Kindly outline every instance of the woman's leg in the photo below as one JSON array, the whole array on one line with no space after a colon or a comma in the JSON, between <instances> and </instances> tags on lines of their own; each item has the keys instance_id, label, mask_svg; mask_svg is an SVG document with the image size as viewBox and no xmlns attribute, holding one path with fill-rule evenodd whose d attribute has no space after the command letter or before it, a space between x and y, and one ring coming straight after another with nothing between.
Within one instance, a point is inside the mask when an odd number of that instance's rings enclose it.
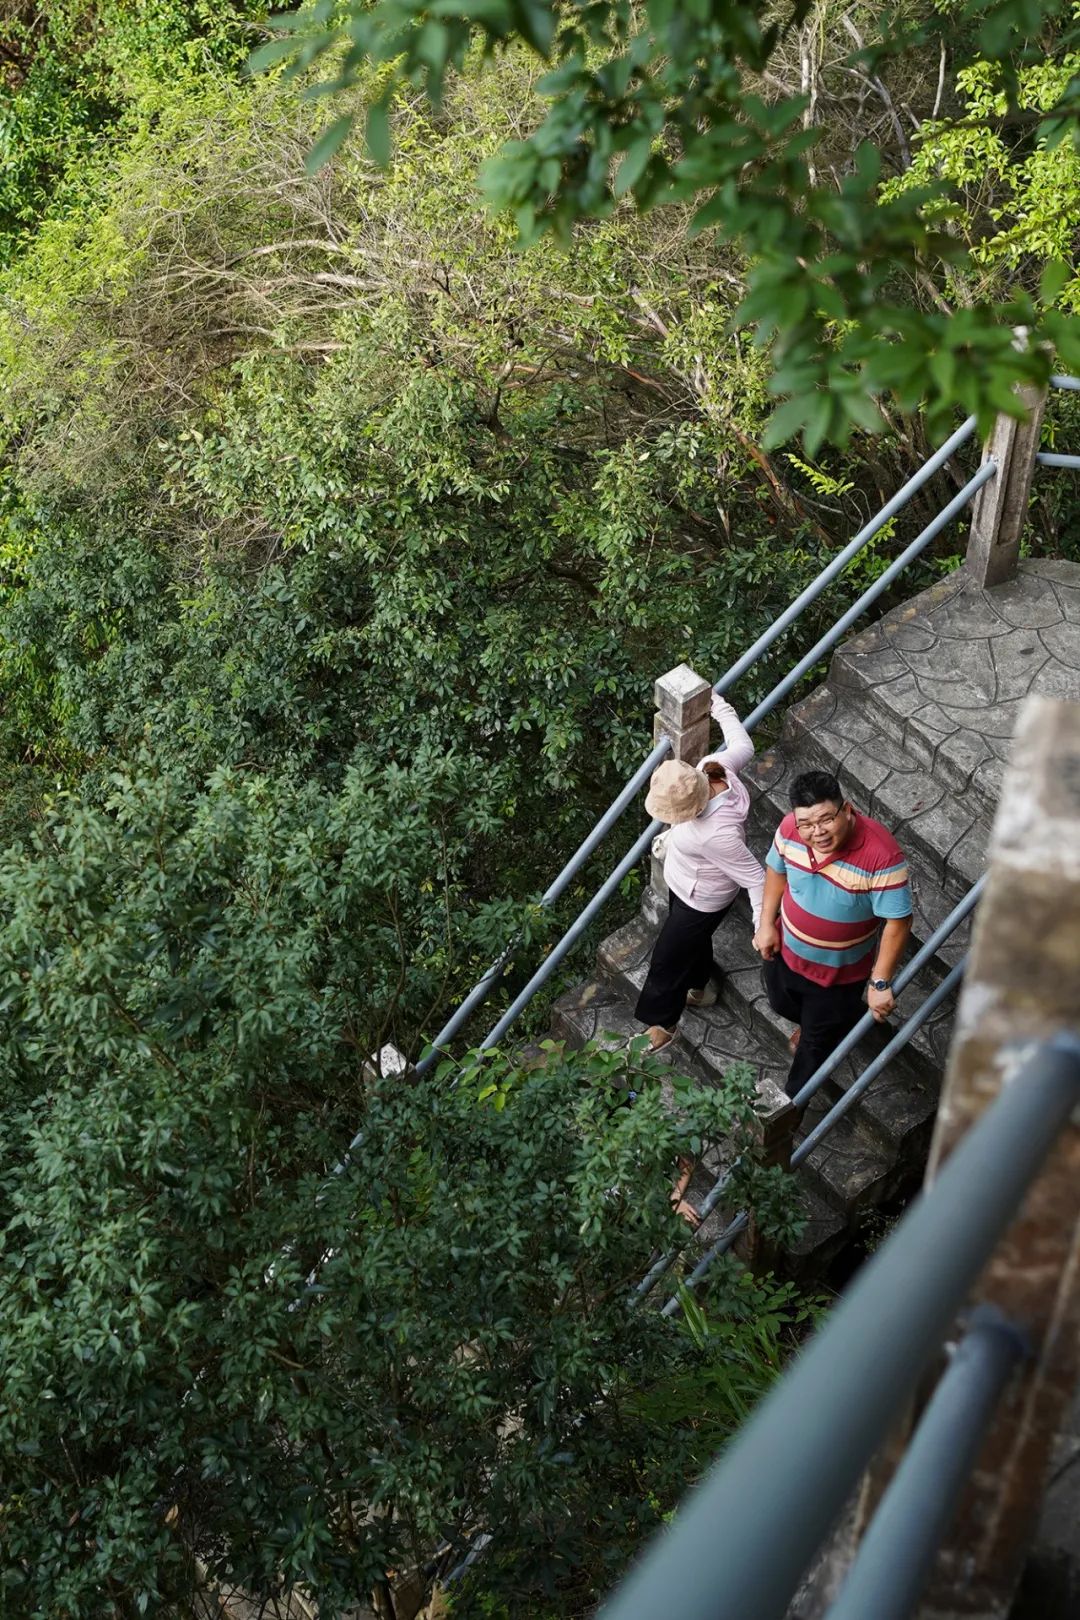
<instances>
[{"instance_id":1,"label":"woman's leg","mask_svg":"<svg viewBox=\"0 0 1080 1620\"><path fill-rule=\"evenodd\" d=\"M635 1016L646 1025L674 1029L686 1005L686 995L692 987L700 988L707 982L712 962L711 946L712 934L725 912L700 913L671 893L669 900L669 912L655 943L648 975L635 1007ZM709 965L701 977L706 958Z\"/></svg>"}]
</instances>

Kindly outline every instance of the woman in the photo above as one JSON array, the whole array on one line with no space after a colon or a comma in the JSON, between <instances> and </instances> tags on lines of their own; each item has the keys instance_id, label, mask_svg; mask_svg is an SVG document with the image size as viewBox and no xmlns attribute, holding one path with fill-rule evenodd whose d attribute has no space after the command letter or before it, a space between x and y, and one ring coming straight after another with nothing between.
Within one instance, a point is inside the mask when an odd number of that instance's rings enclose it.
<instances>
[{"instance_id":1,"label":"woman","mask_svg":"<svg viewBox=\"0 0 1080 1620\"><path fill-rule=\"evenodd\" d=\"M671 1044L684 1006L704 1007L715 1003L718 993L711 979L713 969L712 936L742 887L749 892L755 930L759 924L765 871L744 843L750 795L736 774L753 758L754 746L731 704L714 694L710 712L722 727L725 747L692 766L680 761L666 761L654 771L646 801L647 813L669 823L663 874L669 890L669 912L655 944L648 974L635 1008L635 1016L647 1025L652 1050L657 1051Z\"/></svg>"}]
</instances>

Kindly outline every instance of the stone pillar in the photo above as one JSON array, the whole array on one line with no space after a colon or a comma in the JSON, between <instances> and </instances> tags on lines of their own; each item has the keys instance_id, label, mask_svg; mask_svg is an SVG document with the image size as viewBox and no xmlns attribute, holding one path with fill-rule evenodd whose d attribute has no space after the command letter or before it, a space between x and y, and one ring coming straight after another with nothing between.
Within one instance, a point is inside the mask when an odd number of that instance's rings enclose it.
<instances>
[{"instance_id":1,"label":"stone pillar","mask_svg":"<svg viewBox=\"0 0 1080 1620\"><path fill-rule=\"evenodd\" d=\"M657 711L654 717L653 738L656 743L665 735L672 740L671 758L694 764L708 751L712 689L710 683L698 675L687 664L681 664L656 680L654 689Z\"/></svg>"},{"instance_id":2,"label":"stone pillar","mask_svg":"<svg viewBox=\"0 0 1080 1620\"><path fill-rule=\"evenodd\" d=\"M403 1078L408 1074L409 1065L403 1053L392 1044L386 1044L365 1061L362 1067L363 1078L369 1082L384 1076L392 1076Z\"/></svg>"},{"instance_id":3,"label":"stone pillar","mask_svg":"<svg viewBox=\"0 0 1080 1620\"><path fill-rule=\"evenodd\" d=\"M1016 571L1046 399L1046 389L1026 385L1016 390L1028 413L1024 421L1002 414L997 418L984 449L983 463L993 458L999 470L977 493L973 505L966 560L967 573L981 586L994 586L1012 578Z\"/></svg>"},{"instance_id":4,"label":"stone pillar","mask_svg":"<svg viewBox=\"0 0 1080 1620\"><path fill-rule=\"evenodd\" d=\"M932 1177L967 1130L1016 1074L1033 1042L1080 1025L1080 705L1031 696L1021 710L993 831L988 885L979 906L927 1176ZM991 1302L1029 1334L1035 1351L1032 1363L1007 1389L919 1614L921 1620L951 1620L962 1615L1001 1620L1009 1611L1042 1497L1054 1439L1080 1375L1080 1119L1075 1119L1062 1135L969 1302Z\"/></svg>"},{"instance_id":5,"label":"stone pillar","mask_svg":"<svg viewBox=\"0 0 1080 1620\"><path fill-rule=\"evenodd\" d=\"M654 691L657 708L654 718L653 739L656 744L665 734L672 742L670 758L694 764L708 751L712 689L710 683L698 675L686 664L679 664L656 681ZM654 851L651 863L651 888L666 905L667 889L663 879L663 860Z\"/></svg>"},{"instance_id":6,"label":"stone pillar","mask_svg":"<svg viewBox=\"0 0 1080 1620\"><path fill-rule=\"evenodd\" d=\"M767 1166L779 1166L789 1171L795 1129L799 1115L787 1093L771 1079L765 1077L758 1081L751 1135L758 1146L760 1162ZM740 1257L757 1270L774 1269L780 1258L780 1253L773 1245L765 1243L752 1211L747 1230L736 1242L735 1248Z\"/></svg>"},{"instance_id":7,"label":"stone pillar","mask_svg":"<svg viewBox=\"0 0 1080 1620\"><path fill-rule=\"evenodd\" d=\"M752 1134L759 1147L761 1162L767 1166L779 1166L789 1171L797 1111L790 1096L770 1078L764 1077L757 1082Z\"/></svg>"}]
</instances>

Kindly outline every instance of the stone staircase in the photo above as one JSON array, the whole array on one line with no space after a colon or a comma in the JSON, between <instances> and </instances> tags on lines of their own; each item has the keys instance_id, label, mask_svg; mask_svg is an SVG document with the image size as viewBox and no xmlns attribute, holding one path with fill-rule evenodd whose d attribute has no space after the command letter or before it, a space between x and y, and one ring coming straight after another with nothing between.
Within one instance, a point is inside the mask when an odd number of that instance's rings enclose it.
<instances>
[{"instance_id":1,"label":"stone staircase","mask_svg":"<svg viewBox=\"0 0 1080 1620\"><path fill-rule=\"evenodd\" d=\"M823 767L835 771L848 798L892 829L909 859L915 904L912 951L925 941L983 871L1002 770L1020 703L1032 691L1080 699L1080 568L1067 562L1024 562L1015 580L991 589L979 588L960 572L893 611L836 650L826 682L787 712L778 746L758 755L743 776L753 795L747 842L763 858L779 821L789 808L788 783L803 770ZM807 1226L788 1260L795 1270L819 1273L855 1238L870 1209L908 1195L921 1181L951 1029L952 999L939 1009L797 1172ZM680 1071L714 1082L737 1060L782 1086L788 1067L788 1024L772 1012L763 992L760 961L750 947L751 918L745 894L717 931L714 949L723 991L715 1008L686 1012L668 1059ZM632 1013L666 901L650 887L639 916L602 941L595 976L555 1004L555 1033L571 1043L623 1041L642 1030ZM799 1142L894 1032L876 1028L813 1099L795 1136ZM969 919L902 995L893 1025L912 1013L967 949ZM703 1194L709 1180L703 1172L690 1194Z\"/></svg>"}]
</instances>

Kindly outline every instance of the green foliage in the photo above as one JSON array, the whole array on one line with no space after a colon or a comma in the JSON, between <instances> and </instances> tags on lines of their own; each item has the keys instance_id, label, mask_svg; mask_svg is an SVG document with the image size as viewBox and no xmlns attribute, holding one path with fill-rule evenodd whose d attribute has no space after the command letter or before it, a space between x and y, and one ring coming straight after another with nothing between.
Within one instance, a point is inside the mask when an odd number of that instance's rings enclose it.
<instances>
[{"instance_id":1,"label":"green foliage","mask_svg":"<svg viewBox=\"0 0 1080 1620\"><path fill-rule=\"evenodd\" d=\"M809 465L792 454L788 454L786 459L810 482L819 495L835 497L847 494L855 487L852 480L833 477L820 469Z\"/></svg>"},{"instance_id":2,"label":"green foliage","mask_svg":"<svg viewBox=\"0 0 1080 1620\"><path fill-rule=\"evenodd\" d=\"M1024 67L1009 81L999 63L975 60L955 77L964 116L947 122L928 121L919 132L918 149L910 169L883 189L888 197L931 181L947 181L951 198L961 197L964 208L935 204L968 250L965 266L949 273L947 290L964 304L979 296L999 296L1018 282L1045 302L1075 314L1080 308L1080 281L1071 268L1080 221L1080 154L1072 142L1055 141L1047 129L1017 135L1015 119L1038 118L1059 106L1080 71L1080 52L1072 50Z\"/></svg>"},{"instance_id":3,"label":"green foliage","mask_svg":"<svg viewBox=\"0 0 1080 1620\"><path fill-rule=\"evenodd\" d=\"M211 0L54 0L40 7L9 0L0 10L0 144L5 160L0 170L0 264L9 259L44 212L55 205L58 182L63 195L78 189L78 168L107 137L114 126L152 87L215 65L235 71L251 46L250 20L266 9L254 0L232 0L224 7Z\"/></svg>"},{"instance_id":4,"label":"green foliage","mask_svg":"<svg viewBox=\"0 0 1080 1620\"><path fill-rule=\"evenodd\" d=\"M394 0L333 6L328 0L274 20L282 35L253 57L254 70L286 63L287 75L309 77L313 96L359 87L369 104L368 147L377 162L386 162L396 86L421 88L438 109L453 75L518 43L550 68L538 85L547 115L486 165L483 182L492 205L510 216L523 243L550 231L563 240L581 220L609 218L626 196L642 211L672 204L693 209L692 229L738 246L753 266L738 317L773 347L772 391L789 397L773 416L769 443L778 444L801 431L809 456L826 440L846 443L853 429L880 432L877 395L890 392L905 411L925 410L934 433L943 432L956 405L976 412L984 429L997 411L1018 411L1011 388L1022 379L1045 381L1051 362L1040 341L1018 353L1009 330L1022 321L1072 365L1080 353L1080 336L1072 320L1038 308L1017 290L1002 304L976 304L951 321L896 296L897 279L963 260L961 245L924 212L932 191L910 185L882 189L882 153L867 140L856 145L835 182L821 183L812 164L818 137L805 91L776 91L772 63L809 17L807 0L780 8L714 0L689 8L658 0L637 9L627 0L561 8L545 0L522 6L495 0L479 8ZM1050 28L1054 66L1033 91L1047 141L1057 141L1072 112L1073 27L1056 25L1063 6L1019 0L976 0L962 8L942 8L890 34L871 16L876 39L849 58L849 71L865 74L947 38L964 63L982 55L998 66L1001 100L979 110L991 122L1024 105L1019 70L1042 55ZM317 159L341 145L352 112L337 117Z\"/></svg>"},{"instance_id":5,"label":"green foliage","mask_svg":"<svg viewBox=\"0 0 1080 1620\"><path fill-rule=\"evenodd\" d=\"M26 851L3 858L0 987L3 999L0 1342L6 1374L0 1450L3 1613L78 1617L187 1613L196 1562L258 1596L301 1583L326 1619L442 1547L439 1569L455 1564L481 1529L496 1539L472 1581L517 1614L574 1612L598 1594L775 1371L781 1343L802 1312L790 1289L720 1271L717 1324L704 1340L627 1301L651 1254L685 1235L668 1197L675 1159L738 1132L751 1107L745 1075L714 1091L677 1080L675 1115L661 1096L659 1065L637 1052L568 1054L550 1044L531 1069L497 1053L461 1084L375 1076L364 1067L387 986L379 978L392 894L408 928L424 927L403 841L389 875L379 852L380 827L426 827L457 785L422 761L411 781L392 773L375 791L352 774L332 801L304 783L255 784L223 771L196 793L161 775L117 779L102 811L58 803ZM326 1176L351 1136L347 1163Z\"/></svg>"},{"instance_id":6,"label":"green foliage","mask_svg":"<svg viewBox=\"0 0 1080 1620\"><path fill-rule=\"evenodd\" d=\"M201 70L209 13L153 45L154 6L130 6L110 38L112 85L98 135L59 148L52 208L23 175L24 234L0 277L0 889L0 1271L0 1343L10 1380L0 1426L0 1609L58 1620L189 1612L199 1564L261 1596L299 1582L329 1615L443 1549L441 1574L485 1531L496 1539L453 1601L459 1614L572 1615L592 1603L768 1384L808 1310L789 1288L724 1265L678 1324L626 1303L650 1256L687 1235L667 1199L677 1158L739 1133L749 1107L745 1074L713 1093L676 1080L672 1113L641 1050L567 1055L548 1045L532 1068L505 1052L420 1083L370 1070L388 1042L414 1057L508 937L525 940L510 979L532 969L551 925L534 898L647 747L651 680L681 658L717 675L833 554L842 530L921 447L891 439L869 471L861 459L773 460L760 442L769 407L769 357L730 327L747 286L741 250L688 230L696 196L646 214L636 208L654 155L620 171L621 203L522 255L511 216L484 214L471 177L515 128L543 123L534 56L517 44L488 73L445 76L438 113L384 62L362 72L371 152L396 159L384 174L347 141L314 175L303 172L323 116L276 79L232 80L235 7ZM793 1228L789 1181L750 1166L737 1192L780 1239ZM738 693L747 705L791 659L783 648Z\"/></svg>"}]
</instances>

